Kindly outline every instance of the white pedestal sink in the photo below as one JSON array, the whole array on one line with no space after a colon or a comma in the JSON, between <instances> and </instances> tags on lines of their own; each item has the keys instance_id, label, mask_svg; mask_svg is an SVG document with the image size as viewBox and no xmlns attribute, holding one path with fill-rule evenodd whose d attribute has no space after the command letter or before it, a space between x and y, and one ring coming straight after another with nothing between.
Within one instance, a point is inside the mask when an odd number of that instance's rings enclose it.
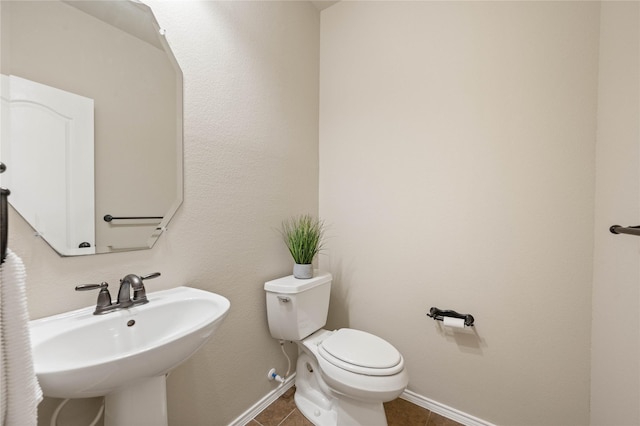
<instances>
[{"instance_id":1,"label":"white pedestal sink","mask_svg":"<svg viewBox=\"0 0 640 426\"><path fill-rule=\"evenodd\" d=\"M228 313L230 302L218 294L187 287L179 287L173 289L148 293L149 304L142 305L101 315L93 315L94 306L36 320L30 322L35 371L45 396L61 398L81 398L105 396L105 426L167 426L166 391L166 373L190 357L209 339Z\"/></svg>"}]
</instances>

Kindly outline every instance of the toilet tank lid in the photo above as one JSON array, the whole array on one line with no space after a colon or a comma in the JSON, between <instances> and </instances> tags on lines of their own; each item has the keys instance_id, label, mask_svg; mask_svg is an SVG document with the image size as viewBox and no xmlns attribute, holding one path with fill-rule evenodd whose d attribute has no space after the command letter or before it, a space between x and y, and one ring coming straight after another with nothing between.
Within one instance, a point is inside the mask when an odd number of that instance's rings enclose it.
<instances>
[{"instance_id":1,"label":"toilet tank lid","mask_svg":"<svg viewBox=\"0 0 640 426\"><path fill-rule=\"evenodd\" d=\"M265 283L264 290L275 293L295 294L329 282L333 279L330 273L317 270L314 270L314 276L309 279L297 279L292 275L269 281Z\"/></svg>"}]
</instances>

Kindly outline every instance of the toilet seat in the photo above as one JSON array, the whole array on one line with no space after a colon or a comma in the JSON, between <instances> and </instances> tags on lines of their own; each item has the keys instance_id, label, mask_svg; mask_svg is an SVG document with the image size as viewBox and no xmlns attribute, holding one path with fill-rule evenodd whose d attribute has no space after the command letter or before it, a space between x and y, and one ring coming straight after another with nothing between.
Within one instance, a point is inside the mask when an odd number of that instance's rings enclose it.
<instances>
[{"instance_id":1,"label":"toilet seat","mask_svg":"<svg viewBox=\"0 0 640 426\"><path fill-rule=\"evenodd\" d=\"M358 374L373 376L390 376L398 373L404 369L404 360L400 353L391 344L379 337L366 332L347 328L335 331L318 345L318 352L321 357L333 365L344 370Z\"/></svg>"}]
</instances>

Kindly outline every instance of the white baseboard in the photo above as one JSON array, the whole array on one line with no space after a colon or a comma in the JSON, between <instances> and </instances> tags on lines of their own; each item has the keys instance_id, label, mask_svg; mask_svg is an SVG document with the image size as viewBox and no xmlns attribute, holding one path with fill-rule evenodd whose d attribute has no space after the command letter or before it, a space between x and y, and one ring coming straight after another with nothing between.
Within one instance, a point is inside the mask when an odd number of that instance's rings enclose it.
<instances>
[{"instance_id":1,"label":"white baseboard","mask_svg":"<svg viewBox=\"0 0 640 426\"><path fill-rule=\"evenodd\" d=\"M296 373L293 373L286 379L284 383L273 390L228 425L231 426L244 426L247 424L267 407L274 402L283 394L293 386Z\"/></svg>"},{"instance_id":2,"label":"white baseboard","mask_svg":"<svg viewBox=\"0 0 640 426\"><path fill-rule=\"evenodd\" d=\"M450 419L467 426L496 426L491 423L456 409L432 400L409 390L405 390L399 397L421 407Z\"/></svg>"}]
</instances>

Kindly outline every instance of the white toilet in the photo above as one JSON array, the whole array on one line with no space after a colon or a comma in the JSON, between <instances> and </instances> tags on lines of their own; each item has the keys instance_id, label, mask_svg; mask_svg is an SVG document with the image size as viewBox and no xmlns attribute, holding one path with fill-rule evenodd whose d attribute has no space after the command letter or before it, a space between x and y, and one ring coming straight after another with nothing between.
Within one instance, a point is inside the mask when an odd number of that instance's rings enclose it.
<instances>
[{"instance_id":1,"label":"white toilet","mask_svg":"<svg viewBox=\"0 0 640 426\"><path fill-rule=\"evenodd\" d=\"M347 328L334 331L322 329L326 322L329 304L332 277L330 273L316 271L313 278L303 280L289 276L265 283L268 321L271 335L277 339L297 342L298 348L295 401L298 408L316 426L340 426L355 425L370 426L387 425L383 402L393 400L403 392L408 383L408 375L404 367L404 358L391 344L376 336L366 332Z\"/></svg>"}]
</instances>

